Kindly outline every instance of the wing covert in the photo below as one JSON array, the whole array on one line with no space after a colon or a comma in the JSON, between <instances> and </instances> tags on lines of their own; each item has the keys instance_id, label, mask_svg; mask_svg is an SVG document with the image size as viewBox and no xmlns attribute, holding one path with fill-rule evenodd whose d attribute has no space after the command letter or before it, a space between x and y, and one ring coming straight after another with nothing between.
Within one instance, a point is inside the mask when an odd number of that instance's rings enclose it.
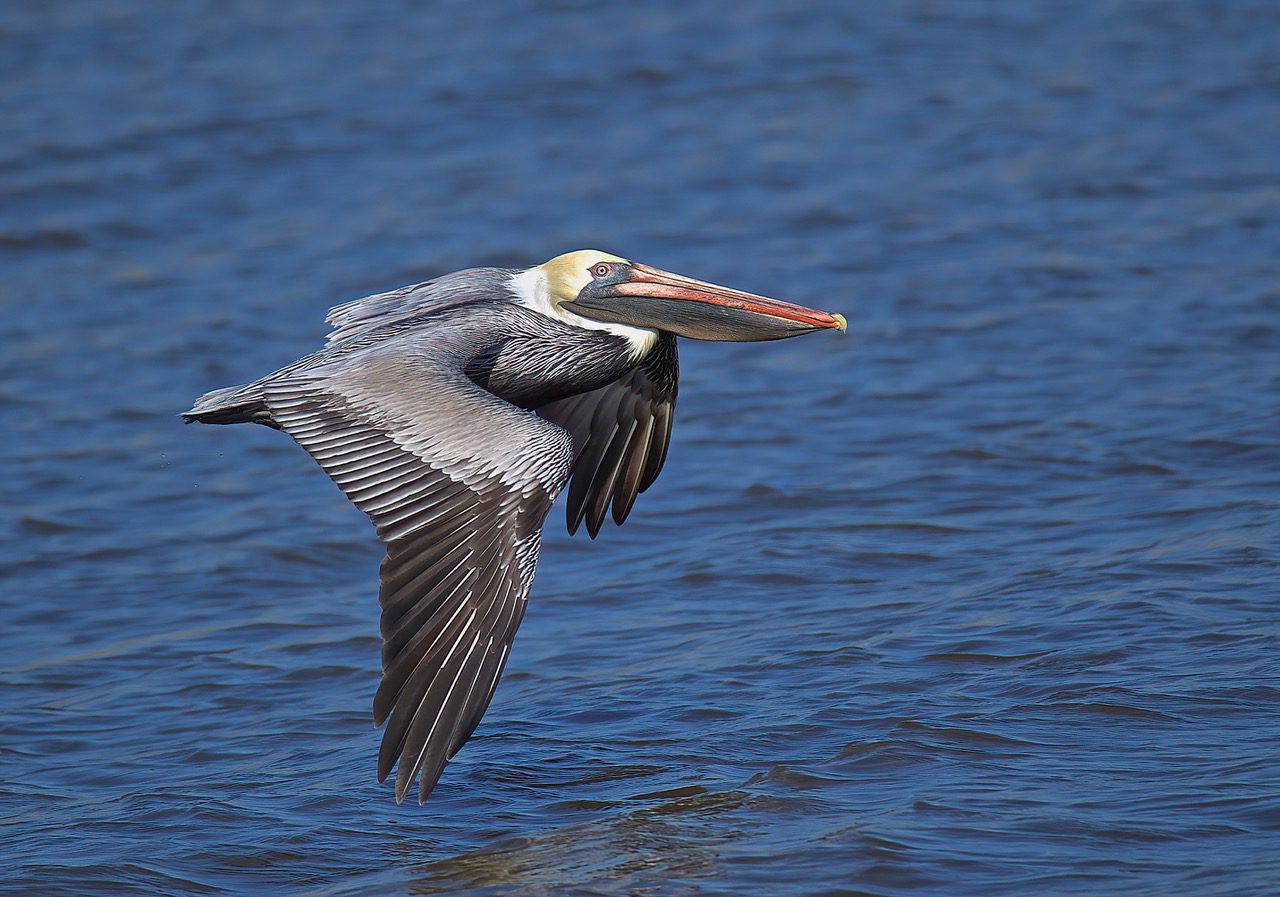
<instances>
[{"instance_id":1,"label":"wing covert","mask_svg":"<svg viewBox=\"0 0 1280 897\"><path fill-rule=\"evenodd\" d=\"M335 306L328 311L325 321L333 327L325 343L331 346L383 326L422 314L439 311L501 293L511 272L494 268L478 268L464 270Z\"/></svg>"}]
</instances>

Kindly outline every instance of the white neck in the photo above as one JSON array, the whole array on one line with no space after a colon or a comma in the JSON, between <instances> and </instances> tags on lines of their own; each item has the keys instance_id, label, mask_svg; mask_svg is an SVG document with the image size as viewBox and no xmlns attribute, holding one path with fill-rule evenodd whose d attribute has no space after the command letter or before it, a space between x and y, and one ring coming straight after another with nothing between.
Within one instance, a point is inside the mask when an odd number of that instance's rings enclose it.
<instances>
[{"instance_id":1,"label":"white neck","mask_svg":"<svg viewBox=\"0 0 1280 897\"><path fill-rule=\"evenodd\" d=\"M562 307L552 299L545 273L539 265L515 274L511 278L513 290L519 304L563 323L581 328L605 331L625 338L631 346L632 357L637 358L647 355L656 343L658 335L656 330L619 323L599 321L579 315Z\"/></svg>"}]
</instances>

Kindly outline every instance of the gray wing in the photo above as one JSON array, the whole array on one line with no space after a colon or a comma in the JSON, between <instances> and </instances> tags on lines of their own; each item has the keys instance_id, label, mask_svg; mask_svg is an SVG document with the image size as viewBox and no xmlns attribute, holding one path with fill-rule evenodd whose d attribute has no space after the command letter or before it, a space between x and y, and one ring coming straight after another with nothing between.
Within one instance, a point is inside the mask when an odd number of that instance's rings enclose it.
<instances>
[{"instance_id":1,"label":"gray wing","mask_svg":"<svg viewBox=\"0 0 1280 897\"><path fill-rule=\"evenodd\" d=\"M295 438L371 520L388 549L379 577L384 674L374 702L375 724L386 723L378 763L379 782L399 763L395 784L398 803L420 773L419 800L425 801L447 762L470 736L492 697L524 610L537 559L541 527L554 498L567 481L572 460L572 441L565 431L484 391L456 372L422 357L384 352L328 372L323 368L265 385L265 400L275 421Z\"/></svg>"},{"instance_id":2,"label":"gray wing","mask_svg":"<svg viewBox=\"0 0 1280 897\"><path fill-rule=\"evenodd\" d=\"M628 516L638 493L646 490L659 475L667 454L677 392L678 362L675 336L663 333L654 348L637 367L619 379L599 389L543 405L536 409L538 415L563 427L573 435L576 456L566 509L568 530L572 535L585 518L589 537L595 539L611 502L614 522L620 526Z\"/></svg>"},{"instance_id":3,"label":"gray wing","mask_svg":"<svg viewBox=\"0 0 1280 897\"><path fill-rule=\"evenodd\" d=\"M421 314L438 311L481 298L490 298L506 291L511 272L505 269L477 268L459 271L427 281L335 306L329 310L325 321L334 327L326 339L328 346L365 333L375 328Z\"/></svg>"}]
</instances>

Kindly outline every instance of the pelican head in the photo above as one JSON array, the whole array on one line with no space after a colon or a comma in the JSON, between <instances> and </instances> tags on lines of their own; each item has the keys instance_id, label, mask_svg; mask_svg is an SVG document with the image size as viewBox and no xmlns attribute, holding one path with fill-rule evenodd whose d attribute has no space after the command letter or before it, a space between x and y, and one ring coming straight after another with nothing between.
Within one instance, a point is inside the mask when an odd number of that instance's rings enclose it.
<instances>
[{"instance_id":1,"label":"pelican head","mask_svg":"<svg viewBox=\"0 0 1280 897\"><path fill-rule=\"evenodd\" d=\"M688 278L595 250L581 250L561 255L539 266L553 307L599 322L673 333L679 336L703 340L754 341L781 339L825 328L846 331L844 317Z\"/></svg>"}]
</instances>

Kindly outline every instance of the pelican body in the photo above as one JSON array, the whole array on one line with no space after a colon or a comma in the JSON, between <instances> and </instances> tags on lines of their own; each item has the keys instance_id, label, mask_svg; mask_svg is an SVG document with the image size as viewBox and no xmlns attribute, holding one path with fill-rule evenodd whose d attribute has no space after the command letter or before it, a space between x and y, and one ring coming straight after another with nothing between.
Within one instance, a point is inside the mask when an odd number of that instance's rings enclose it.
<instances>
[{"instance_id":1,"label":"pelican body","mask_svg":"<svg viewBox=\"0 0 1280 897\"><path fill-rule=\"evenodd\" d=\"M597 251L584 249L526 270L470 269L335 307L326 318L333 327L325 348L249 385L216 390L201 397L183 419L216 424L253 422L285 431L301 445L373 523L388 551L379 571L383 676L374 700L374 724L385 725L378 762L379 782L398 764L394 794L400 803L417 777L419 802L425 802L447 762L472 734L492 698L527 603L545 517L558 494L568 485L567 522L571 534L583 523L594 540L608 512L619 526L664 466L677 392L677 336L707 340L772 340L824 329L846 329L843 317L686 278Z\"/></svg>"}]
</instances>

